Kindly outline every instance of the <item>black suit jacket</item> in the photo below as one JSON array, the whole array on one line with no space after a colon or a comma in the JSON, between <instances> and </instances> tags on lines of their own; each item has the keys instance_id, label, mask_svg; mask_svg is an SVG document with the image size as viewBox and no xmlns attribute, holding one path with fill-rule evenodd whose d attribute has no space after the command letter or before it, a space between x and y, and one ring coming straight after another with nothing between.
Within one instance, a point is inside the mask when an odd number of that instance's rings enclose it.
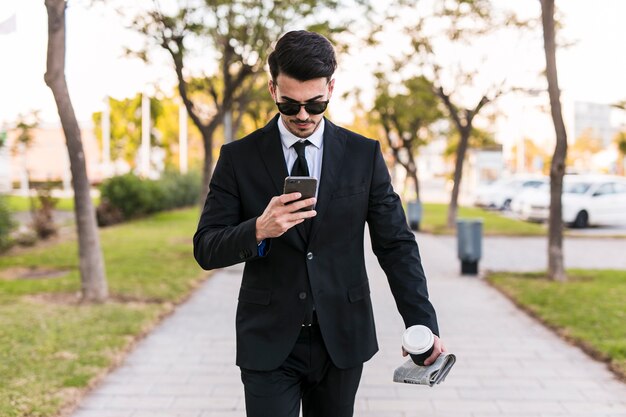
<instances>
[{"instance_id":1,"label":"black suit jacket","mask_svg":"<svg viewBox=\"0 0 626 417\"><path fill-rule=\"evenodd\" d=\"M379 143L325 121L322 169L315 216L307 239L303 224L296 226L280 237L269 239L265 256L259 258L255 234L255 224L272 197L282 194L284 179L288 174L277 125L278 115L266 126L242 139L223 146L212 179L208 196L194 238L194 257L204 269L222 268L245 261L236 317L237 343L237 366L254 370L271 370L281 365L291 351L300 332L309 297L313 297L322 335L333 363L341 369L356 366L370 359L378 349L367 274L364 259L364 229L367 221L374 251L387 277L399 311L406 326L422 323L438 334L435 311L428 299L427 286L416 241L407 224L400 199L391 186L389 173L382 156Z\"/></svg>"}]
</instances>

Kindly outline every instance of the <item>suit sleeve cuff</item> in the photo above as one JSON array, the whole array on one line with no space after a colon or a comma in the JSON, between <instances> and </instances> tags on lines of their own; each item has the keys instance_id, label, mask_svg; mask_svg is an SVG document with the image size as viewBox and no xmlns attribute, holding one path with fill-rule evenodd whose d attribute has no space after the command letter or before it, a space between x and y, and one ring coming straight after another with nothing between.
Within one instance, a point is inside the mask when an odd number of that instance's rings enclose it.
<instances>
[{"instance_id":1,"label":"suit sleeve cuff","mask_svg":"<svg viewBox=\"0 0 626 417\"><path fill-rule=\"evenodd\" d=\"M245 236L245 247L241 248L238 254L240 261L250 261L256 258L265 257L269 253L271 246L271 239L264 239L261 243L257 243L256 238L256 218L252 218L247 220L240 225L243 228Z\"/></svg>"}]
</instances>

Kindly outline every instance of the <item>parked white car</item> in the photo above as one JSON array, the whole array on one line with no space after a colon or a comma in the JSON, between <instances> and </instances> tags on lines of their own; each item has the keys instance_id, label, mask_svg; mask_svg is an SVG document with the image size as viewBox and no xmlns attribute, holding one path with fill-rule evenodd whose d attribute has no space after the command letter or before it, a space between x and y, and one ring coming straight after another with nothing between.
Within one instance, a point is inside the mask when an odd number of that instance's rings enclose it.
<instances>
[{"instance_id":1,"label":"parked white car","mask_svg":"<svg viewBox=\"0 0 626 417\"><path fill-rule=\"evenodd\" d=\"M583 228L593 225L605 225L605 226L626 224L626 178L600 175L595 176L581 175L565 175L564 180L562 199L563 221L572 227ZM532 193L524 195L522 201L514 202L517 215L523 219L533 221L547 221L549 216L550 196L550 185L539 188Z\"/></svg>"},{"instance_id":2,"label":"parked white car","mask_svg":"<svg viewBox=\"0 0 626 417\"><path fill-rule=\"evenodd\" d=\"M544 183L537 187L523 189L518 193L514 196L510 204L510 209L512 213L518 217L524 218L523 213L526 207L526 202L536 199L535 195L538 193L542 194L549 193L550 187L549 181L547 178Z\"/></svg>"},{"instance_id":3,"label":"parked white car","mask_svg":"<svg viewBox=\"0 0 626 417\"><path fill-rule=\"evenodd\" d=\"M502 210L509 210L514 197L525 190L537 188L548 183L548 178L540 176L525 176L514 176L510 178L505 178L497 180L490 184L478 187L474 195L474 205L480 207Z\"/></svg>"}]
</instances>

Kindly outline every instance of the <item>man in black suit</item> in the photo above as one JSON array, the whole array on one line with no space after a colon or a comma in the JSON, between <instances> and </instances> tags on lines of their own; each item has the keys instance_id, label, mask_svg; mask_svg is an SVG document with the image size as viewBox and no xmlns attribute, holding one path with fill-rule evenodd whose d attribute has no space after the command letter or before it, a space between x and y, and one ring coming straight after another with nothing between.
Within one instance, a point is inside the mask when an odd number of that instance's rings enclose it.
<instances>
[{"instance_id":1,"label":"man in black suit","mask_svg":"<svg viewBox=\"0 0 626 417\"><path fill-rule=\"evenodd\" d=\"M363 248L364 230L367 222L373 250L386 274L399 311L406 327L418 324L426 325L438 336L437 318L428 297L426 281L414 235L408 228L400 199L392 188L379 143L337 126L322 116L333 92L336 61L332 45L321 35L305 31L292 31L281 37L269 58L271 77L268 87L280 113L264 127L242 139L223 146L194 239L194 256L204 269L222 268L245 261L236 317L237 343L237 360L245 390L246 408L248 417L297 417L302 401L303 417L345 417L353 415L354 401L364 363L378 350ZM290 175L312 175L320 180L317 197L298 201L300 193L283 194L284 179ZM445 348L435 335L435 349L426 363L431 364ZM299 210L315 203L313 210Z\"/></svg>"}]
</instances>

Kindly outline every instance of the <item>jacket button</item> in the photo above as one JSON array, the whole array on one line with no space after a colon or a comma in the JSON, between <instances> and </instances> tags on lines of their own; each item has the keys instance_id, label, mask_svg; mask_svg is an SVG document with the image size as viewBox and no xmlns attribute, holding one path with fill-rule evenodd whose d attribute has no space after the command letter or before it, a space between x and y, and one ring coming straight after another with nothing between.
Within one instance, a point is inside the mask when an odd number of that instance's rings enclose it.
<instances>
[{"instance_id":1,"label":"jacket button","mask_svg":"<svg viewBox=\"0 0 626 417\"><path fill-rule=\"evenodd\" d=\"M306 292L302 292L300 293L299 294L299 299L304 300L305 300L307 296Z\"/></svg>"},{"instance_id":2,"label":"jacket button","mask_svg":"<svg viewBox=\"0 0 626 417\"><path fill-rule=\"evenodd\" d=\"M308 252L306 256L308 260L312 260L313 258L313 254L312 252Z\"/></svg>"}]
</instances>

